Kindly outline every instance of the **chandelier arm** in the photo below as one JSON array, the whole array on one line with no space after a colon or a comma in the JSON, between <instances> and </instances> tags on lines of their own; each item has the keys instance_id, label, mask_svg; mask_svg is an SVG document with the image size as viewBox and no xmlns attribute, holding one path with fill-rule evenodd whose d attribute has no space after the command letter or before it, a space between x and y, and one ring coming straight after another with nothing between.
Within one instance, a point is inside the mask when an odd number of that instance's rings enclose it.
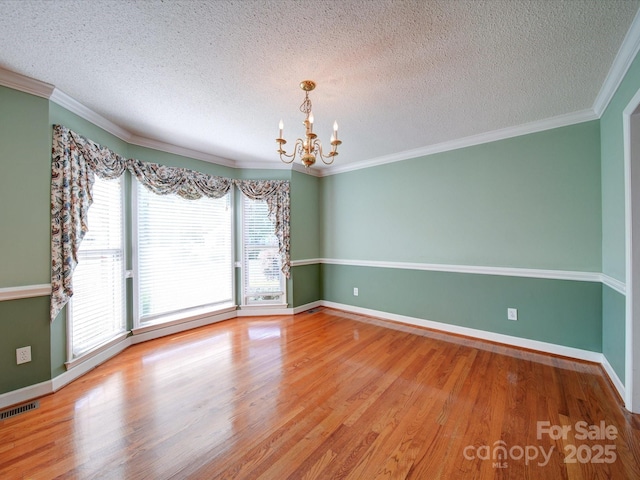
<instances>
[{"instance_id":1,"label":"chandelier arm","mask_svg":"<svg viewBox=\"0 0 640 480\"><path fill-rule=\"evenodd\" d=\"M280 153L280 158L283 163L287 164L291 164L295 159L295 154L291 155L286 154L286 152L282 151L278 153ZM288 157L291 160L287 160ZM287 157L286 158L282 158L285 157Z\"/></svg>"},{"instance_id":2,"label":"chandelier arm","mask_svg":"<svg viewBox=\"0 0 640 480\"><path fill-rule=\"evenodd\" d=\"M332 148L332 150L326 157L323 153L322 145L320 141L316 140L314 142L314 150L317 151L322 161L327 165L331 165L334 161L335 157L338 153L336 152L337 148Z\"/></svg>"},{"instance_id":3,"label":"chandelier arm","mask_svg":"<svg viewBox=\"0 0 640 480\"><path fill-rule=\"evenodd\" d=\"M299 152L303 142L299 137L295 143L293 147L293 153L287 154L280 144L280 148L278 151L281 161L287 164L290 164L295 161L297 153ZM287 161L285 158L291 159Z\"/></svg>"}]
</instances>

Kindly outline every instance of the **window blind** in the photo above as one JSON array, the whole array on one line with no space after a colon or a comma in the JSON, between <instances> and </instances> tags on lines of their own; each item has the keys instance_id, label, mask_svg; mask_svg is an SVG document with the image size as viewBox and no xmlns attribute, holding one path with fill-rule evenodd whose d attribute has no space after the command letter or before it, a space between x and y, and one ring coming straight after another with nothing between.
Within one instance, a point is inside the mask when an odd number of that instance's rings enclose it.
<instances>
[{"instance_id":1,"label":"window blind","mask_svg":"<svg viewBox=\"0 0 640 480\"><path fill-rule=\"evenodd\" d=\"M274 232L274 226L268 215L268 206L264 200L252 200L243 195L242 225L243 247L243 286L244 304L253 304L284 303L284 277L281 271L281 261L279 253L278 240Z\"/></svg>"},{"instance_id":2,"label":"window blind","mask_svg":"<svg viewBox=\"0 0 640 480\"><path fill-rule=\"evenodd\" d=\"M122 178L115 180L103 180L96 176L93 191L93 203L88 212L88 231L80 246L78 254L78 263L73 276L74 294L70 302L72 356L75 358L112 339L125 330L124 272L125 267L123 243L123 212Z\"/></svg>"},{"instance_id":3,"label":"window blind","mask_svg":"<svg viewBox=\"0 0 640 480\"><path fill-rule=\"evenodd\" d=\"M176 195L156 195L137 181L138 198L137 221L137 262L138 308L140 324L158 323L157 317L185 310L233 301L232 224L231 193L219 199L203 198L196 200L186 200Z\"/></svg>"}]
</instances>

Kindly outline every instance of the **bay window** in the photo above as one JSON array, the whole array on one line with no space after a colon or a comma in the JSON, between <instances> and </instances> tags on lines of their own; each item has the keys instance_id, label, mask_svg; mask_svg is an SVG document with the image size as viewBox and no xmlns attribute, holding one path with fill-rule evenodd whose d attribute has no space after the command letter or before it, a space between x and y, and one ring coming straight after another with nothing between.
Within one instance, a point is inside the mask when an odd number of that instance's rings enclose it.
<instances>
[{"instance_id":1,"label":"bay window","mask_svg":"<svg viewBox=\"0 0 640 480\"><path fill-rule=\"evenodd\" d=\"M186 200L175 194L159 195L152 192L137 181L137 189L137 226L136 285L139 326L162 322L173 315L200 308L209 308L232 305L234 300L233 289L232 212L231 191L219 199L203 197L196 200Z\"/></svg>"}]
</instances>

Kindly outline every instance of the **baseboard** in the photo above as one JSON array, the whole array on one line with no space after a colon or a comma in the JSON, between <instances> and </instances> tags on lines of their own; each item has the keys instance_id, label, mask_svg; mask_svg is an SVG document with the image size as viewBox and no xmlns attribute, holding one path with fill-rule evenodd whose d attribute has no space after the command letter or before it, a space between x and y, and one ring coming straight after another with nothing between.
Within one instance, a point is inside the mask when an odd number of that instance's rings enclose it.
<instances>
[{"instance_id":1,"label":"baseboard","mask_svg":"<svg viewBox=\"0 0 640 480\"><path fill-rule=\"evenodd\" d=\"M296 314L304 312L312 309L320 307L324 304L322 300L318 300L307 304L296 307L293 308L293 313Z\"/></svg>"},{"instance_id":2,"label":"baseboard","mask_svg":"<svg viewBox=\"0 0 640 480\"><path fill-rule=\"evenodd\" d=\"M604 354L602 354L601 364L605 372L611 381L617 392L620 396L622 402L626 398L626 394L625 387L623 383L620 379Z\"/></svg>"},{"instance_id":3,"label":"baseboard","mask_svg":"<svg viewBox=\"0 0 640 480\"><path fill-rule=\"evenodd\" d=\"M241 309L237 311L237 317L254 316L286 315L295 315L311 309L321 307L323 302L319 300L295 307L291 308L280 308L278 309L266 307L260 308Z\"/></svg>"},{"instance_id":4,"label":"baseboard","mask_svg":"<svg viewBox=\"0 0 640 480\"><path fill-rule=\"evenodd\" d=\"M126 336L116 343L101 351L95 355L90 357L86 360L76 364L60 375L52 379L52 391L54 392L67 385L120 353L126 349L132 344L130 336Z\"/></svg>"},{"instance_id":5,"label":"baseboard","mask_svg":"<svg viewBox=\"0 0 640 480\"><path fill-rule=\"evenodd\" d=\"M323 301L322 305L328 307L383 319L432 329L444 332L467 336L479 339L556 355L598 363L602 363L602 353L594 352L575 348L491 332L412 317L359 307L327 301Z\"/></svg>"},{"instance_id":6,"label":"baseboard","mask_svg":"<svg viewBox=\"0 0 640 480\"><path fill-rule=\"evenodd\" d=\"M237 317L263 316L284 315L290 315L294 314L293 308L281 307L273 307L263 306L261 307L252 307L246 308L240 307L240 309L236 311Z\"/></svg>"},{"instance_id":7,"label":"baseboard","mask_svg":"<svg viewBox=\"0 0 640 480\"><path fill-rule=\"evenodd\" d=\"M30 401L48 394L53 393L53 388L51 379L47 381L32 385L5 393L0 395L0 409L4 409L11 406Z\"/></svg>"},{"instance_id":8,"label":"baseboard","mask_svg":"<svg viewBox=\"0 0 640 480\"><path fill-rule=\"evenodd\" d=\"M221 313L217 313L209 315L201 316L192 320L177 323L166 326L160 325L156 328L148 328L137 330L133 329L133 335L130 339L132 344L135 344L159 338L177 333L208 325L237 317L237 310L232 310Z\"/></svg>"}]
</instances>

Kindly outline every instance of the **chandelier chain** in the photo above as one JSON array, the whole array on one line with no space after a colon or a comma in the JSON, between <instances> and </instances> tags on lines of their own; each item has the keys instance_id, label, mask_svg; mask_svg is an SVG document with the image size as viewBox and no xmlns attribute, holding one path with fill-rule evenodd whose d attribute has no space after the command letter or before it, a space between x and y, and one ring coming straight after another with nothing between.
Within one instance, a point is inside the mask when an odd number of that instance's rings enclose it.
<instances>
[{"instance_id":1,"label":"chandelier chain","mask_svg":"<svg viewBox=\"0 0 640 480\"><path fill-rule=\"evenodd\" d=\"M305 99L300 106L300 111L308 115L312 110L312 104L310 99L308 95L309 95L308 92L309 91L305 92Z\"/></svg>"}]
</instances>

